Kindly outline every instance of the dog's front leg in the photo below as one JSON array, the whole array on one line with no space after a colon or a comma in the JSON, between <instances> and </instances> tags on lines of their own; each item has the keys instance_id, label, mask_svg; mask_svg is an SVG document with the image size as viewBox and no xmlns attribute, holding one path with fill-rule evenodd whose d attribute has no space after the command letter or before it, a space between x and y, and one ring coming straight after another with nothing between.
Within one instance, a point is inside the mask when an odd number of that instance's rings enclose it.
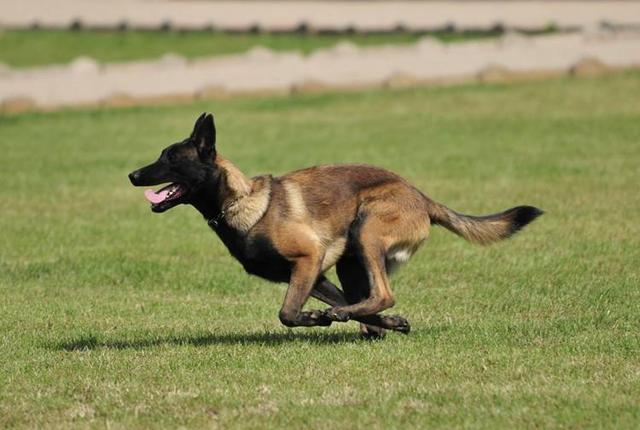
<instances>
[{"instance_id":1,"label":"dog's front leg","mask_svg":"<svg viewBox=\"0 0 640 430\"><path fill-rule=\"evenodd\" d=\"M306 256L298 258L294 263L291 276L284 302L279 314L279 318L282 323L288 327L301 326L328 326L333 322L321 311L301 312L302 309L313 289L320 272L320 263L319 259Z\"/></svg>"}]
</instances>

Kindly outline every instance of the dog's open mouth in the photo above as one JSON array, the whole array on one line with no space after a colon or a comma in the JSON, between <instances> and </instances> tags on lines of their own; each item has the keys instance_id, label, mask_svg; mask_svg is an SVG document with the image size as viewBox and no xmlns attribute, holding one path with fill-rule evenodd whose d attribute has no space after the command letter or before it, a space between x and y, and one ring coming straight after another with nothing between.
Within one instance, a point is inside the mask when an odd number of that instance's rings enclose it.
<instances>
[{"instance_id":1,"label":"dog's open mouth","mask_svg":"<svg viewBox=\"0 0 640 430\"><path fill-rule=\"evenodd\" d=\"M156 191L149 189L145 190L144 194L146 198L151 204L153 212L162 212L179 203L180 203L181 198L185 196L187 192L187 188L183 184L177 183L172 183Z\"/></svg>"}]
</instances>

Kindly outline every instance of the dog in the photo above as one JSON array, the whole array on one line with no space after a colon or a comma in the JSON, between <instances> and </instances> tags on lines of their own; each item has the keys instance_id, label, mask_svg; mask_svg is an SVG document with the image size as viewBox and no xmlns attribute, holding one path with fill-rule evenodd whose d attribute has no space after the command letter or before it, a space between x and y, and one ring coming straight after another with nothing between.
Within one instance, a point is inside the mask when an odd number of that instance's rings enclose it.
<instances>
[{"instance_id":1,"label":"dog","mask_svg":"<svg viewBox=\"0 0 640 430\"><path fill-rule=\"evenodd\" d=\"M428 237L431 225L439 225L473 243L487 245L510 237L544 212L534 206L518 206L497 214L479 217L460 214L431 199L401 177L382 168L361 164L315 166L276 177L266 175L249 178L217 151L214 117L204 112L197 120L189 138L164 148L158 160L129 174L133 186L153 186L170 183L157 191L145 190L153 212L162 213L179 204L189 204L195 207L247 272L273 282L285 282L289 284L279 315L280 322L288 327L307 326L330 326L333 322L360 321L362 334L367 337L382 337L387 329L408 334L411 324L400 315L384 315L380 313L394 306L395 300L390 287L389 274L400 264L407 262ZM302 311L310 295L331 306L325 310ZM342 290L329 281L323 274L335 265Z\"/></svg>"}]
</instances>

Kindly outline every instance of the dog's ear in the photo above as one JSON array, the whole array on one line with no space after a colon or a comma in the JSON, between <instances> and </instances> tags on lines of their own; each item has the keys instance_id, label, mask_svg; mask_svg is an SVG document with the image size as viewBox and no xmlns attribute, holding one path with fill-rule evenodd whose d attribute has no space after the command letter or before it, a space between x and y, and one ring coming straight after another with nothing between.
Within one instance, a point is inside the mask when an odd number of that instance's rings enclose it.
<instances>
[{"instance_id":1,"label":"dog's ear","mask_svg":"<svg viewBox=\"0 0 640 430\"><path fill-rule=\"evenodd\" d=\"M216 152L215 147L216 137L216 133L213 115L211 114L203 113L196 121L191 137L198 151L199 156L203 160L212 160Z\"/></svg>"},{"instance_id":2,"label":"dog's ear","mask_svg":"<svg viewBox=\"0 0 640 430\"><path fill-rule=\"evenodd\" d=\"M203 112L197 119L195 122L193 130L190 137L193 138L195 137L197 131L203 120L206 116L207 115L206 112Z\"/></svg>"}]
</instances>

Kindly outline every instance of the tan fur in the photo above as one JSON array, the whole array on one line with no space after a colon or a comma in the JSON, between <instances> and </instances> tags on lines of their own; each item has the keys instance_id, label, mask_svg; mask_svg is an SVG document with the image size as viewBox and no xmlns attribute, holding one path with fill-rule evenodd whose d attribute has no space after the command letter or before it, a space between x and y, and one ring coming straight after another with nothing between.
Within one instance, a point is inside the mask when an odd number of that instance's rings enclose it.
<instances>
[{"instance_id":1,"label":"tan fur","mask_svg":"<svg viewBox=\"0 0 640 430\"><path fill-rule=\"evenodd\" d=\"M233 195L230 197L240 197L249 194L252 189L251 181L232 163L218 154L216 157L215 163L224 171L227 189Z\"/></svg>"},{"instance_id":2,"label":"tan fur","mask_svg":"<svg viewBox=\"0 0 640 430\"><path fill-rule=\"evenodd\" d=\"M231 226L241 232L246 233L257 223L267 210L270 201L271 183L271 179L262 177L250 180L228 160L219 157L216 161L219 166L223 169L226 181L227 196L223 204L225 220Z\"/></svg>"},{"instance_id":3,"label":"tan fur","mask_svg":"<svg viewBox=\"0 0 640 430\"><path fill-rule=\"evenodd\" d=\"M305 202L303 198L302 193L300 187L296 182L292 181L284 181L283 184L286 194L287 201L289 212L289 217L293 220L305 220L307 213Z\"/></svg>"},{"instance_id":4,"label":"tan fur","mask_svg":"<svg viewBox=\"0 0 640 430\"><path fill-rule=\"evenodd\" d=\"M326 249L323 259L321 267L323 272L334 266L343 253L347 242L346 238L341 237L332 242Z\"/></svg>"},{"instance_id":5,"label":"tan fur","mask_svg":"<svg viewBox=\"0 0 640 430\"><path fill-rule=\"evenodd\" d=\"M513 234L511 227L513 221L512 214L504 213L486 217L474 217L457 213L443 205L429 200L429 213L434 223L441 225L458 235L473 243L481 245L488 245L507 238Z\"/></svg>"}]
</instances>

